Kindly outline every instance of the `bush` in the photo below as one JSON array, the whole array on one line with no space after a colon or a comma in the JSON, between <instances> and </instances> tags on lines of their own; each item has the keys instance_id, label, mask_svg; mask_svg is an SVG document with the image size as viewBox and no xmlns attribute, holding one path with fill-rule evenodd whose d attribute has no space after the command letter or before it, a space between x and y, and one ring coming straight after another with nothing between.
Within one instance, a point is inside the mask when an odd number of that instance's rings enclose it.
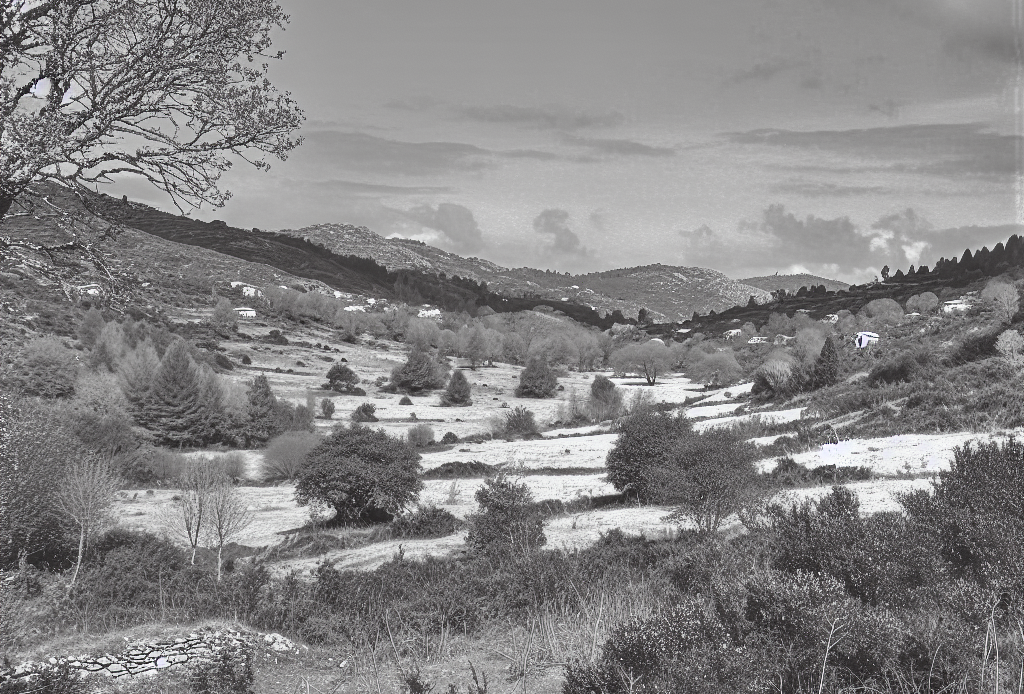
<instances>
[{"instance_id":1,"label":"bush","mask_svg":"<svg viewBox=\"0 0 1024 694\"><path fill-rule=\"evenodd\" d=\"M775 395L783 395L790 391L793 374L793 369L789 362L773 359L766 362L755 371L751 393L757 395L764 393Z\"/></svg>"},{"instance_id":2,"label":"bush","mask_svg":"<svg viewBox=\"0 0 1024 694\"><path fill-rule=\"evenodd\" d=\"M930 362L930 355L924 351L913 354L903 354L894 359L888 360L873 367L869 373L867 380L868 385L874 387L883 384L891 384L910 381L916 378L921 371Z\"/></svg>"},{"instance_id":3,"label":"bush","mask_svg":"<svg viewBox=\"0 0 1024 694\"><path fill-rule=\"evenodd\" d=\"M76 377L78 368L75 353L66 347L62 339L51 335L31 339L24 346L16 358L14 367L9 373L7 379L14 388L26 394L46 398L65 398L74 395Z\"/></svg>"},{"instance_id":4,"label":"bush","mask_svg":"<svg viewBox=\"0 0 1024 694\"><path fill-rule=\"evenodd\" d=\"M368 402L364 402L357 407L350 416L353 421L363 423L380 421L375 415L376 405Z\"/></svg>"},{"instance_id":5,"label":"bush","mask_svg":"<svg viewBox=\"0 0 1024 694\"><path fill-rule=\"evenodd\" d=\"M1024 366L1024 339L1018 331L1014 330L1006 330L999 335L996 344L996 349L1006 362L1009 367L1013 369L1018 369Z\"/></svg>"},{"instance_id":6,"label":"bush","mask_svg":"<svg viewBox=\"0 0 1024 694\"><path fill-rule=\"evenodd\" d=\"M370 521L389 520L412 502L421 488L419 454L403 440L391 437L382 431L374 431L354 423L350 428L339 428L307 454L307 463L299 472L295 495L301 506L318 500L336 509L340 521Z\"/></svg>"},{"instance_id":7,"label":"bush","mask_svg":"<svg viewBox=\"0 0 1024 694\"><path fill-rule=\"evenodd\" d=\"M253 651L252 646L240 646L225 647L213 653L208 660L201 660L190 667L186 680L191 692L195 694L254 694L255 677L253 667Z\"/></svg>"},{"instance_id":8,"label":"bush","mask_svg":"<svg viewBox=\"0 0 1024 694\"><path fill-rule=\"evenodd\" d=\"M322 398L320 407L323 420L324 419L332 420L336 407L333 400L327 398Z\"/></svg>"},{"instance_id":9,"label":"bush","mask_svg":"<svg viewBox=\"0 0 1024 694\"><path fill-rule=\"evenodd\" d=\"M410 428L407 432L407 439L409 444L415 447L424 447L434 443L434 431L428 424L419 424Z\"/></svg>"},{"instance_id":10,"label":"bush","mask_svg":"<svg viewBox=\"0 0 1024 694\"><path fill-rule=\"evenodd\" d=\"M959 574L971 578L984 586L1000 589L1012 588L1018 596L1024 595L1024 544L1020 540L1024 535L1024 443L1011 437L1007 442L969 443L954 449L954 457L949 469L940 472L932 494L922 491L902 498L903 506L914 520L929 528L940 541L942 554Z\"/></svg>"},{"instance_id":11,"label":"bush","mask_svg":"<svg viewBox=\"0 0 1024 694\"><path fill-rule=\"evenodd\" d=\"M724 429L712 429L705 432L679 438L662 466L654 468L651 472L659 500L677 505L670 517L690 520L701 533L713 533L731 515L755 508L770 492L760 479L754 463L760 456L756 447Z\"/></svg>"},{"instance_id":12,"label":"bush","mask_svg":"<svg viewBox=\"0 0 1024 694\"><path fill-rule=\"evenodd\" d=\"M743 371L736 359L735 354L730 350L705 355L699 350L693 350L698 355L702 355L695 359L687 369L687 375L693 379L703 383L710 387L718 387L732 385L739 381L743 375Z\"/></svg>"},{"instance_id":13,"label":"bush","mask_svg":"<svg viewBox=\"0 0 1024 694\"><path fill-rule=\"evenodd\" d=\"M436 361L431 354L415 346L410 353L406 362L392 370L390 384L393 388L414 393L426 390L431 390L441 388L445 385L447 369Z\"/></svg>"},{"instance_id":14,"label":"bush","mask_svg":"<svg viewBox=\"0 0 1024 694\"><path fill-rule=\"evenodd\" d=\"M659 491L655 471L667 464L673 451L681 440L693 436L692 425L686 417L642 411L628 417L619 424L617 441L607 457L608 480L618 491L643 501L651 501L657 498Z\"/></svg>"},{"instance_id":15,"label":"bush","mask_svg":"<svg viewBox=\"0 0 1024 694\"><path fill-rule=\"evenodd\" d=\"M421 479L435 479L480 478L493 476L497 471L499 467L473 460L468 462L454 461L444 463L424 473Z\"/></svg>"},{"instance_id":16,"label":"bush","mask_svg":"<svg viewBox=\"0 0 1024 694\"><path fill-rule=\"evenodd\" d=\"M939 305L939 299L933 292L924 292L923 293L911 296L906 303L906 308L908 312L914 312L923 314L927 314L936 310Z\"/></svg>"},{"instance_id":17,"label":"bush","mask_svg":"<svg viewBox=\"0 0 1024 694\"><path fill-rule=\"evenodd\" d=\"M458 436L450 431L445 433L441 440L441 444L447 445L458 444L459 440Z\"/></svg>"},{"instance_id":18,"label":"bush","mask_svg":"<svg viewBox=\"0 0 1024 694\"><path fill-rule=\"evenodd\" d=\"M533 505L533 496L527 485L515 482L502 473L488 479L475 495L481 510L468 518L470 528L466 541L472 552L500 560L513 557L527 555L535 551L546 542L543 513Z\"/></svg>"},{"instance_id":19,"label":"bush","mask_svg":"<svg viewBox=\"0 0 1024 694\"><path fill-rule=\"evenodd\" d=\"M523 406L518 406L505 413L501 426L501 433L508 435L527 435L537 433L538 429L537 425L534 419L534 413Z\"/></svg>"},{"instance_id":20,"label":"bush","mask_svg":"<svg viewBox=\"0 0 1024 694\"><path fill-rule=\"evenodd\" d=\"M446 390L442 395L440 401L441 406L445 407L460 406L468 406L472 404L470 384L461 370L456 369L449 380Z\"/></svg>"},{"instance_id":21,"label":"bush","mask_svg":"<svg viewBox=\"0 0 1024 694\"><path fill-rule=\"evenodd\" d=\"M698 599L688 598L685 602L653 617L633 619L617 626L602 648L598 661L594 664L578 661L569 664L562 694L614 694L668 692L696 692L717 693L766 690L767 678L764 672L752 662L745 649L734 647L729 634L716 614Z\"/></svg>"},{"instance_id":22,"label":"bush","mask_svg":"<svg viewBox=\"0 0 1024 694\"><path fill-rule=\"evenodd\" d=\"M413 401L406 395L405 395L400 399L399 404L400 405L406 406L413 405Z\"/></svg>"},{"instance_id":23,"label":"bush","mask_svg":"<svg viewBox=\"0 0 1024 694\"><path fill-rule=\"evenodd\" d=\"M359 377L350 367L344 364L333 364L326 374L327 382L323 385L323 389L327 389L342 393L352 393L355 389L359 382Z\"/></svg>"},{"instance_id":24,"label":"bush","mask_svg":"<svg viewBox=\"0 0 1024 694\"><path fill-rule=\"evenodd\" d=\"M520 374L519 384L514 392L517 397L534 398L546 398L553 397L557 391L558 384L556 376L545 360L536 357L530 361Z\"/></svg>"},{"instance_id":25,"label":"bush","mask_svg":"<svg viewBox=\"0 0 1024 694\"><path fill-rule=\"evenodd\" d=\"M264 454L264 474L268 480L292 480L296 478L305 463L308 453L316 447L323 439L315 433L294 431L284 433L276 437L269 442Z\"/></svg>"},{"instance_id":26,"label":"bush","mask_svg":"<svg viewBox=\"0 0 1024 694\"><path fill-rule=\"evenodd\" d=\"M883 298L873 300L867 303L862 310L862 314L876 323L887 324L895 324L900 322L904 315L903 308L894 300L890 298Z\"/></svg>"},{"instance_id":27,"label":"bush","mask_svg":"<svg viewBox=\"0 0 1024 694\"><path fill-rule=\"evenodd\" d=\"M948 362L953 365L961 365L998 355L996 346L999 338L1003 331L1002 326L976 332L965 338L957 347L950 356Z\"/></svg>"},{"instance_id":28,"label":"bush","mask_svg":"<svg viewBox=\"0 0 1024 694\"><path fill-rule=\"evenodd\" d=\"M838 352L831 335L826 337L817 360L814 367L813 378L813 385L817 388L832 386L837 382L839 371L839 359Z\"/></svg>"},{"instance_id":29,"label":"bush","mask_svg":"<svg viewBox=\"0 0 1024 694\"><path fill-rule=\"evenodd\" d=\"M421 506L411 513L396 517L390 524L393 536L400 538L429 538L444 537L458 532L463 526L463 522L448 511L434 506Z\"/></svg>"},{"instance_id":30,"label":"bush","mask_svg":"<svg viewBox=\"0 0 1024 694\"><path fill-rule=\"evenodd\" d=\"M590 387L590 397L588 403L588 408L591 418L598 422L616 418L621 414L623 406L623 394L612 381L603 375L598 374L592 381Z\"/></svg>"},{"instance_id":31,"label":"bush","mask_svg":"<svg viewBox=\"0 0 1024 694\"><path fill-rule=\"evenodd\" d=\"M5 694L87 694L94 691L91 685L82 678L77 668L73 667L67 663L59 663L55 665L45 664L34 671L33 675L16 679L7 679L0 681L0 693Z\"/></svg>"}]
</instances>

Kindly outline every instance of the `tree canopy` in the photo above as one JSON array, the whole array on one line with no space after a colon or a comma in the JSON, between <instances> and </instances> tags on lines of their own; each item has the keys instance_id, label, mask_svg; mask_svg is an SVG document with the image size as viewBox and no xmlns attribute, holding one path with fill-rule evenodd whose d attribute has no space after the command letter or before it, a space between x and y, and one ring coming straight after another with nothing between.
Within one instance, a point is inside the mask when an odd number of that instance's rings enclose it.
<instances>
[{"instance_id":1,"label":"tree canopy","mask_svg":"<svg viewBox=\"0 0 1024 694\"><path fill-rule=\"evenodd\" d=\"M0 11L0 219L31 183L48 180L76 186L110 181L125 175L138 175L168 194L177 206L223 205L231 193L217 187L221 176L237 157L265 170L267 154L283 159L301 140L290 136L303 122L303 113L288 93L279 92L267 78L269 60L283 57L271 51L271 31L287 24L288 17L274 0L9 0Z\"/></svg>"}]
</instances>

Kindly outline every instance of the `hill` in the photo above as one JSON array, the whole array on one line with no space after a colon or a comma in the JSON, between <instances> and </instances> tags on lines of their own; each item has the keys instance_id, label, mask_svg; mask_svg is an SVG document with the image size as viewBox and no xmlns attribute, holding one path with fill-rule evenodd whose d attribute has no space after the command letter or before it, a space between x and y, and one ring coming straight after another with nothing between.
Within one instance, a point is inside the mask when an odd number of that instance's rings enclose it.
<instances>
[{"instance_id":1,"label":"hill","mask_svg":"<svg viewBox=\"0 0 1024 694\"><path fill-rule=\"evenodd\" d=\"M799 274L783 275L779 274L742 279L738 281L744 284L759 288L768 292L772 292L781 289L785 289L787 293L795 294L802 287L810 288L815 286L824 285L827 291L836 291L849 289L850 284L805 273Z\"/></svg>"},{"instance_id":2,"label":"hill","mask_svg":"<svg viewBox=\"0 0 1024 694\"><path fill-rule=\"evenodd\" d=\"M716 271L702 268L668 266L658 264L577 275L525 268L509 269L479 258L465 258L414 240L382 237L366 227L334 224L322 224L296 230L284 229L279 233L297 237L328 249L337 254L371 258L391 271L406 269L464 278L486 284L489 290L505 297L520 299L540 299L585 305L607 315L617 310L631 318L636 317L641 309L646 309L652 318L659 321L678 321L687 319L695 312L701 313L728 308L738 303L746 304L751 296L762 303L770 298L770 291L737 282Z\"/></svg>"}]
</instances>

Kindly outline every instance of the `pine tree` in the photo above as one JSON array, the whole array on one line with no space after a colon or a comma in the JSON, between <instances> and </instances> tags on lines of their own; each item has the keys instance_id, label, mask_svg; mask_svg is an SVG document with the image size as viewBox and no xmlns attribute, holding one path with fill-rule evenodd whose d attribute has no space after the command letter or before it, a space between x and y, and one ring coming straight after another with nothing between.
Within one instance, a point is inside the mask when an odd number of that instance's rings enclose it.
<instances>
[{"instance_id":1,"label":"pine tree","mask_svg":"<svg viewBox=\"0 0 1024 694\"><path fill-rule=\"evenodd\" d=\"M203 372L190 356L188 345L180 338L170 345L161 361L146 395L137 402L135 416L137 423L154 432L158 443L179 446L193 446L211 442L215 436L216 426L220 418L220 392L210 373Z\"/></svg>"},{"instance_id":2,"label":"pine tree","mask_svg":"<svg viewBox=\"0 0 1024 694\"><path fill-rule=\"evenodd\" d=\"M833 385L838 381L839 361L838 353L831 335L826 338L815 366L814 373L814 383L816 387L824 387Z\"/></svg>"},{"instance_id":3,"label":"pine tree","mask_svg":"<svg viewBox=\"0 0 1024 694\"><path fill-rule=\"evenodd\" d=\"M456 369L449 380L446 391L442 394L440 404L445 407L456 406L467 406L472 404L471 395L471 386L461 370Z\"/></svg>"},{"instance_id":4,"label":"pine tree","mask_svg":"<svg viewBox=\"0 0 1024 694\"><path fill-rule=\"evenodd\" d=\"M278 415L277 401L264 374L258 374L250 385L248 393L248 403L246 413L246 424L244 430L244 436L247 446L262 445L278 433Z\"/></svg>"}]
</instances>

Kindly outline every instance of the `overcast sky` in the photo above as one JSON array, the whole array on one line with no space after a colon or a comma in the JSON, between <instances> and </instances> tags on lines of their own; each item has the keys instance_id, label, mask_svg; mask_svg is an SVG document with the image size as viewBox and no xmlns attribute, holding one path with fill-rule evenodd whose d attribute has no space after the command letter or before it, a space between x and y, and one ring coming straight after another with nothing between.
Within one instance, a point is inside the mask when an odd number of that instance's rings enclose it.
<instances>
[{"instance_id":1,"label":"overcast sky","mask_svg":"<svg viewBox=\"0 0 1024 694\"><path fill-rule=\"evenodd\" d=\"M1020 185L1022 156L1020 6L1013 0L519 0L500 2L429 0L282 0L292 22L274 43L288 54L271 72L274 83L294 94L306 111L305 144L266 174L238 164L223 180L235 195L225 208L196 214L242 227L295 228L326 222L364 224L384 236L400 235L508 265L584 271L651 263L709 266L735 276L804 270L848 280L870 279L885 262L897 268L1006 238L1022 220ZM171 210L167 202L133 184L118 189Z\"/></svg>"}]
</instances>

